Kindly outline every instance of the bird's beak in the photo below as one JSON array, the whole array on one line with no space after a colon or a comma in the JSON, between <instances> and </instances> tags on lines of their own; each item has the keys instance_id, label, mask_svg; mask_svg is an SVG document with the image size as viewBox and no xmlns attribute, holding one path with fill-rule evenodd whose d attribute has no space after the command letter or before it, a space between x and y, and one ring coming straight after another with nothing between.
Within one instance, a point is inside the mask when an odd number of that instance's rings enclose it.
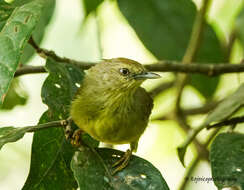
<instances>
[{"instance_id":1,"label":"bird's beak","mask_svg":"<svg viewBox=\"0 0 244 190\"><path fill-rule=\"evenodd\" d=\"M144 73L136 74L132 77L137 80L153 79L156 79L162 77L160 75L152 72L142 72Z\"/></svg>"}]
</instances>

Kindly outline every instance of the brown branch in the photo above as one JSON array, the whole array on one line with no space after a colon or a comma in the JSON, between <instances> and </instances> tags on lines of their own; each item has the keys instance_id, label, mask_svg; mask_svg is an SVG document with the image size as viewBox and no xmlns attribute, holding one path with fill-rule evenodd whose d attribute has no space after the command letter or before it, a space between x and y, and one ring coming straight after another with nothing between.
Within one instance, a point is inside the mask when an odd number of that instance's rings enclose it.
<instances>
[{"instance_id":1,"label":"brown branch","mask_svg":"<svg viewBox=\"0 0 244 190\"><path fill-rule=\"evenodd\" d=\"M58 62L63 62L68 63L79 66L80 67L83 69L87 69L94 65L96 63L90 62L78 61L64 57L61 57L55 54L55 52L41 48L36 44L32 37L31 37L28 42L29 42L29 43L36 51L41 57L45 58L49 57L53 59Z\"/></svg>"},{"instance_id":2,"label":"brown branch","mask_svg":"<svg viewBox=\"0 0 244 190\"><path fill-rule=\"evenodd\" d=\"M243 63L239 64L235 64L223 63L222 64L208 63L201 64L192 62L184 62L187 64L182 64L182 62L176 61L163 60L152 64L144 64L145 68L151 71L162 72L171 72L182 73L201 74L209 76L215 76L227 73L235 73L244 72L244 65ZM58 62L61 62L75 65L79 67L84 70L88 69L92 66L96 64L95 62L91 62L79 61L63 57L58 56L54 51L47 50L39 47L34 41L31 37L29 43L36 51L41 57L45 58L49 57L53 59ZM44 66L27 66L29 67L24 67L17 70L16 75L17 76L23 75L24 74L39 73L43 73L45 70Z\"/></svg>"},{"instance_id":3,"label":"brown branch","mask_svg":"<svg viewBox=\"0 0 244 190\"><path fill-rule=\"evenodd\" d=\"M242 117L234 117L228 120L225 120L218 123L212 125L208 125L206 128L208 129L221 127L224 126L235 125L239 123L243 123L244 121L244 116L240 116Z\"/></svg>"},{"instance_id":4,"label":"brown branch","mask_svg":"<svg viewBox=\"0 0 244 190\"><path fill-rule=\"evenodd\" d=\"M52 121L47 123L41 124L39 124L35 126L28 126L30 129L26 132L33 132L45 129L56 127L63 127L67 125L67 123L68 125L67 120L60 120L58 121Z\"/></svg>"},{"instance_id":5,"label":"brown branch","mask_svg":"<svg viewBox=\"0 0 244 190\"><path fill-rule=\"evenodd\" d=\"M186 73L197 74L201 74L209 76L215 76L223 74L232 73L237 73L244 72L244 65L243 63L239 64L234 64L224 63L216 64L212 63L200 64L192 62L193 63L187 64L182 64L182 62L172 61L159 61L158 63L145 65L146 68L151 71L164 72L175 72Z\"/></svg>"},{"instance_id":6,"label":"brown branch","mask_svg":"<svg viewBox=\"0 0 244 190\"><path fill-rule=\"evenodd\" d=\"M23 66L18 69L17 70L14 75L14 77L16 77L26 74L42 73L46 73L47 72L44 66Z\"/></svg>"},{"instance_id":7,"label":"brown branch","mask_svg":"<svg viewBox=\"0 0 244 190\"><path fill-rule=\"evenodd\" d=\"M181 62L173 61L159 61L158 63L150 64L146 64L145 66L148 70L152 71L161 72L175 72L195 74L199 74L206 75L210 77L219 75L223 74L238 73L244 72L244 65L243 63L239 64L231 64L227 63L219 64L208 63L204 64L193 63L189 64L181 64ZM24 66L16 70L16 72L15 77L26 74L42 73L46 72L44 66ZM88 69L96 63L92 62L85 62L72 60L71 62L67 61L68 58L62 58L60 57L56 60L59 60L59 62L64 62L69 64L73 64L74 63L84 70ZM57 56L54 52L50 51L51 52Z\"/></svg>"}]
</instances>

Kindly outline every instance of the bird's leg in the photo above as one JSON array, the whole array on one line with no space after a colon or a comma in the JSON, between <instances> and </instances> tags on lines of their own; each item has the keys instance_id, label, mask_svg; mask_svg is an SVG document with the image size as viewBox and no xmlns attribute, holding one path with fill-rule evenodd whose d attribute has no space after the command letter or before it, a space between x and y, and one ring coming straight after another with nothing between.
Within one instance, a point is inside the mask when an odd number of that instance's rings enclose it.
<instances>
[{"instance_id":1,"label":"bird's leg","mask_svg":"<svg viewBox=\"0 0 244 190\"><path fill-rule=\"evenodd\" d=\"M64 124L63 124L65 127L65 136L67 140L70 140L71 144L76 147L79 147L81 144L81 134L84 132L80 129L76 129L78 130L73 131L71 126L72 122L73 121L71 117L70 117L65 120L64 119Z\"/></svg>"},{"instance_id":2,"label":"bird's leg","mask_svg":"<svg viewBox=\"0 0 244 190\"><path fill-rule=\"evenodd\" d=\"M113 175L119 171L123 169L128 165L130 158L132 155L132 151L136 152L138 144L138 141L134 142L133 141L130 145L130 149L128 149L122 157L116 162L112 165L112 167L116 167L112 173L112 175Z\"/></svg>"},{"instance_id":3,"label":"bird's leg","mask_svg":"<svg viewBox=\"0 0 244 190\"><path fill-rule=\"evenodd\" d=\"M81 136L83 132L81 129L76 129L78 130L75 130L72 136L71 140L71 144L76 147L79 147L81 144Z\"/></svg>"},{"instance_id":4,"label":"bird's leg","mask_svg":"<svg viewBox=\"0 0 244 190\"><path fill-rule=\"evenodd\" d=\"M132 154L132 150L130 149L128 149L120 159L111 166L113 167L117 167L113 170L112 175L113 175L119 171L123 169L128 165L130 158Z\"/></svg>"},{"instance_id":5,"label":"bird's leg","mask_svg":"<svg viewBox=\"0 0 244 190\"><path fill-rule=\"evenodd\" d=\"M67 140L71 139L72 135L73 135L73 131L71 127L72 122L72 118L70 117L66 119L65 122L66 122L65 129L65 137Z\"/></svg>"}]
</instances>

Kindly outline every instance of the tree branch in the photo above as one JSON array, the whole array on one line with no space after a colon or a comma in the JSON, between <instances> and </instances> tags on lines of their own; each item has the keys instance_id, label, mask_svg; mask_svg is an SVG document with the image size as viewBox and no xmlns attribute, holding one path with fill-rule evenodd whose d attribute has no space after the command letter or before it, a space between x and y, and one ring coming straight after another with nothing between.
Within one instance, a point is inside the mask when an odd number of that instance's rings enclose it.
<instances>
[{"instance_id":1,"label":"tree branch","mask_svg":"<svg viewBox=\"0 0 244 190\"><path fill-rule=\"evenodd\" d=\"M61 120L57 121L52 121L47 123L41 124L34 126L28 126L30 129L26 132L33 132L45 129L56 127L63 127L67 125L67 123L68 125L67 120Z\"/></svg>"},{"instance_id":2,"label":"tree branch","mask_svg":"<svg viewBox=\"0 0 244 190\"><path fill-rule=\"evenodd\" d=\"M17 70L14 75L14 77L16 77L26 74L42 73L46 73L47 72L44 66L23 66L18 69Z\"/></svg>"},{"instance_id":3,"label":"tree branch","mask_svg":"<svg viewBox=\"0 0 244 190\"><path fill-rule=\"evenodd\" d=\"M215 76L220 75L226 73L235 73L244 72L244 65L243 63L239 64L232 64L226 63L214 64L212 63L200 64L192 62L188 64L182 64L182 62L172 61L159 61L158 63L145 65L146 68L151 71L164 72L177 72L186 73L197 74L201 74L209 76Z\"/></svg>"},{"instance_id":4,"label":"tree branch","mask_svg":"<svg viewBox=\"0 0 244 190\"><path fill-rule=\"evenodd\" d=\"M233 64L225 63L219 64L209 63L201 64L188 61L183 62L166 60L162 60L152 64L144 64L145 68L151 71L162 72L169 72L199 74L201 74L209 76L215 76L227 73L235 73L244 72L244 65L243 63L239 64ZM33 47L40 56L46 59L48 57L52 58L53 59L58 62L61 62L75 65L79 67L84 70L88 69L96 64L95 62L79 61L63 57L58 56L54 51L47 50L39 47L34 41L32 37L29 40L29 44ZM42 73L46 72L44 66L26 66L19 68L16 72L15 77L20 76L26 74ZM186 63L184 64L181 63Z\"/></svg>"},{"instance_id":5,"label":"tree branch","mask_svg":"<svg viewBox=\"0 0 244 190\"><path fill-rule=\"evenodd\" d=\"M207 129L217 128L219 127L231 125L235 125L239 123L243 123L244 121L244 116L240 116L242 117L234 117L228 120L225 120L215 124L206 126Z\"/></svg>"},{"instance_id":6,"label":"tree branch","mask_svg":"<svg viewBox=\"0 0 244 190\"><path fill-rule=\"evenodd\" d=\"M40 56L46 59L48 57L52 58L53 59L58 62L63 62L68 63L79 66L80 67L83 69L87 69L94 65L96 63L90 62L78 61L64 57L61 57L55 54L55 52L41 48L36 44L32 37L31 37L28 42L29 42L29 43L36 51Z\"/></svg>"},{"instance_id":7,"label":"tree branch","mask_svg":"<svg viewBox=\"0 0 244 190\"><path fill-rule=\"evenodd\" d=\"M239 64L228 64L230 63L216 64L218 65L210 63L202 64L195 63L187 64L182 64L182 62L172 61L159 61L158 63L150 64L146 64L144 65L148 70L158 72L175 72L195 74L199 74L206 75L210 77L219 75L223 74L238 73L244 72L244 65L243 63ZM17 70L15 76L16 77L26 74L30 74L41 73L47 72L44 66L24 66L18 69ZM72 60L71 62L67 61L68 58L63 58L59 57L59 62L63 62L71 64L73 64L75 61L75 65L79 66L81 69L85 70L96 64L97 63L91 62L85 62ZM54 52L50 51L51 52L54 54Z\"/></svg>"}]
</instances>

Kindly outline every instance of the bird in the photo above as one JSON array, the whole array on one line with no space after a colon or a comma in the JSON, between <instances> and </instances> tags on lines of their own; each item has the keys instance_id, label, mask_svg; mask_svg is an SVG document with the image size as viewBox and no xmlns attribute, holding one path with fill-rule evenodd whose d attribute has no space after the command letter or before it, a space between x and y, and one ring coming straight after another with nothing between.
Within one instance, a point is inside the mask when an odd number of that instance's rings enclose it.
<instances>
[{"instance_id":1,"label":"bird","mask_svg":"<svg viewBox=\"0 0 244 190\"><path fill-rule=\"evenodd\" d=\"M146 129L153 106L153 101L149 94L141 85L146 79L155 79L160 78L160 75L147 71L143 65L133 60L125 58L113 58L111 59L104 59L87 70L83 80L80 85L74 98L71 103L70 110L70 115L72 120L79 128L79 134L84 132L88 134L93 138L99 141L110 144L130 144L130 148L125 153L112 167L118 167L112 172L115 173L126 167L130 159L132 152L136 152L139 140L145 129Z\"/></svg>"}]
</instances>

